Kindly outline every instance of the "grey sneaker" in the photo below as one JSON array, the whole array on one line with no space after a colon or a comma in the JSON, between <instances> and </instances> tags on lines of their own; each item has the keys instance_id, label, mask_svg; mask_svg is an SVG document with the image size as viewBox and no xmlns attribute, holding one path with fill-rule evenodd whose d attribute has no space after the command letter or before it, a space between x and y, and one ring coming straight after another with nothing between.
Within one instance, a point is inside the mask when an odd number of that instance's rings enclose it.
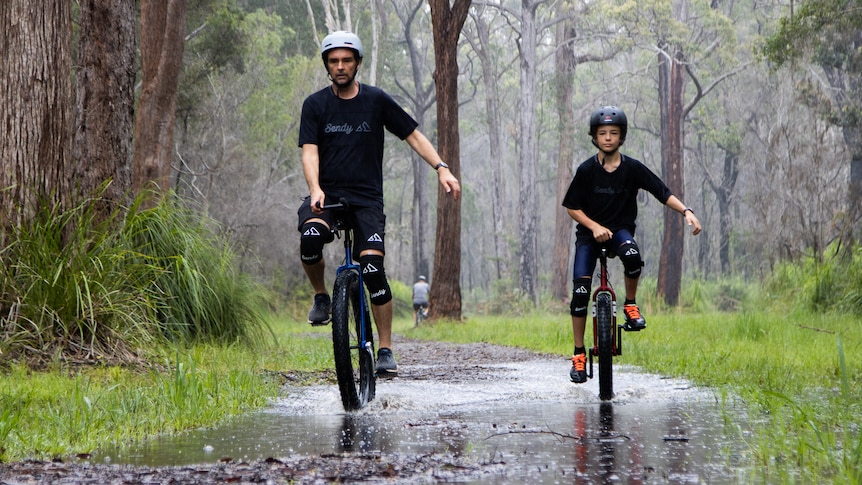
<instances>
[{"instance_id":1,"label":"grey sneaker","mask_svg":"<svg viewBox=\"0 0 862 485\"><path fill-rule=\"evenodd\" d=\"M315 326L325 325L329 323L331 319L330 313L331 311L331 300L329 294L316 294L314 297L314 302L308 316L308 323Z\"/></svg>"},{"instance_id":2,"label":"grey sneaker","mask_svg":"<svg viewBox=\"0 0 862 485\"><path fill-rule=\"evenodd\" d=\"M394 356L390 348L379 348L377 358L376 375L381 378L389 378L396 377L398 372Z\"/></svg>"}]
</instances>

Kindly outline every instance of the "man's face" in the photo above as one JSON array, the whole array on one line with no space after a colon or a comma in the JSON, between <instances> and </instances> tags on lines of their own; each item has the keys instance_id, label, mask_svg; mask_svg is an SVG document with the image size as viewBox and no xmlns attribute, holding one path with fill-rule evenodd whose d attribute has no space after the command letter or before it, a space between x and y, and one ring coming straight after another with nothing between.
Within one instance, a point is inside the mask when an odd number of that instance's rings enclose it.
<instances>
[{"instance_id":1,"label":"man's face","mask_svg":"<svg viewBox=\"0 0 862 485\"><path fill-rule=\"evenodd\" d=\"M602 125L597 128L595 138L599 148L604 152L611 153L620 147L621 131L620 126L612 125Z\"/></svg>"},{"instance_id":2,"label":"man's face","mask_svg":"<svg viewBox=\"0 0 862 485\"><path fill-rule=\"evenodd\" d=\"M346 86L353 82L360 64L353 50L345 48L337 48L328 52L326 66L333 83L340 87Z\"/></svg>"}]
</instances>

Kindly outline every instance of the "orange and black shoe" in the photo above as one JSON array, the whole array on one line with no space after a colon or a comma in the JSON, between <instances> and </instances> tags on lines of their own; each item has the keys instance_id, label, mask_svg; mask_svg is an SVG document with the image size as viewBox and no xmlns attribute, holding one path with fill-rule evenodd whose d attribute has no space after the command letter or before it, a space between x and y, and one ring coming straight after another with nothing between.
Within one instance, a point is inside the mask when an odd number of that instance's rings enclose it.
<instances>
[{"instance_id":1,"label":"orange and black shoe","mask_svg":"<svg viewBox=\"0 0 862 485\"><path fill-rule=\"evenodd\" d=\"M646 328L646 324L645 320L641 314L637 304L630 303L624 305L623 310L625 317L625 322L622 328L627 331L639 331Z\"/></svg>"},{"instance_id":2,"label":"orange and black shoe","mask_svg":"<svg viewBox=\"0 0 862 485\"><path fill-rule=\"evenodd\" d=\"M582 353L573 355L572 360L572 367L570 371L570 378L573 383L583 383L587 381L586 364L586 355Z\"/></svg>"}]
</instances>

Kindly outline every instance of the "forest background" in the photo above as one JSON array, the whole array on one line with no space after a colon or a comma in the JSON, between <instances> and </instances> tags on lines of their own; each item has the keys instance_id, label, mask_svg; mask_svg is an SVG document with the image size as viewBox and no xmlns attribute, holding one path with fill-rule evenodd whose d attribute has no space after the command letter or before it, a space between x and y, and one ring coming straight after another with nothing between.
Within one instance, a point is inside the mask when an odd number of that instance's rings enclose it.
<instances>
[{"instance_id":1,"label":"forest background","mask_svg":"<svg viewBox=\"0 0 862 485\"><path fill-rule=\"evenodd\" d=\"M631 128L623 151L649 165L695 211L706 229L701 237L688 239L681 218L642 194L638 238L647 262L644 274L665 304L678 305L682 278L749 282L762 279L780 262L802 258L845 257L857 239L862 158L858 141L859 15L855 2L713 1L582 2L525 0L520 2L452 2L466 14L457 45L458 160L448 160L465 187L456 222L459 255L437 255L436 175L404 145L390 136L385 163L388 275L409 285L420 274L428 275L439 290L454 288L459 301L444 316L459 317L481 307L568 300L573 225L559 204L575 166L594 152L587 135L587 115L598 106L614 104L626 110ZM50 82L72 73L74 82L47 93L41 114L31 112L19 86L13 62L3 77L4 132L43 132L30 147L13 135L3 140L5 227L27 220L45 200L70 208L80 194L92 194L110 180L101 211L108 213L126 204L150 182L212 219L240 256L241 269L289 302L305 297L307 290L299 263L295 210L306 191L296 140L302 99L328 83L319 55L319 38L334 29L356 30L367 46L359 81L383 87L404 105L436 143L441 126L435 107L435 43L433 22L435 2L223 0L148 2L88 2L8 2L0 11L3 26L19 27L27 17L49 19L57 29L45 35L37 77ZM15 52L39 56L27 32L5 27L3 59L15 59ZM86 77L96 60L117 61L109 83ZM439 277L435 258L459 264L454 279ZM730 283L728 293L715 299L719 309L733 309L740 302ZM98 126L87 116L106 107L117 117ZM53 158L43 156L56 140L68 141Z\"/></svg>"}]
</instances>

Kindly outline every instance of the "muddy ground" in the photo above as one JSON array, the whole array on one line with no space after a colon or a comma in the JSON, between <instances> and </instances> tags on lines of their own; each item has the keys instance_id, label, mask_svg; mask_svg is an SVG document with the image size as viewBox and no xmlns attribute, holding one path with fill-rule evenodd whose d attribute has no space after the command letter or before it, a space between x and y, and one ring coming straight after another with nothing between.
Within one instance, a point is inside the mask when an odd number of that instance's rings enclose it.
<instances>
[{"instance_id":1,"label":"muddy ground","mask_svg":"<svg viewBox=\"0 0 862 485\"><path fill-rule=\"evenodd\" d=\"M444 481L467 481L485 476L501 474L507 464L499 462L477 462L476 458L446 453L420 454L391 454L346 453L288 457L273 457L257 462L231 462L175 467L136 467L121 465L93 464L73 458L65 461L29 461L0 464L0 484L147 484L286 483L374 482L429 483ZM457 345L437 342L420 342L397 338L394 350L403 378L440 381L480 381L495 376L487 364L525 361L545 356L523 350L484 344ZM566 372L565 359L561 358L561 372Z\"/></svg>"}]
</instances>

